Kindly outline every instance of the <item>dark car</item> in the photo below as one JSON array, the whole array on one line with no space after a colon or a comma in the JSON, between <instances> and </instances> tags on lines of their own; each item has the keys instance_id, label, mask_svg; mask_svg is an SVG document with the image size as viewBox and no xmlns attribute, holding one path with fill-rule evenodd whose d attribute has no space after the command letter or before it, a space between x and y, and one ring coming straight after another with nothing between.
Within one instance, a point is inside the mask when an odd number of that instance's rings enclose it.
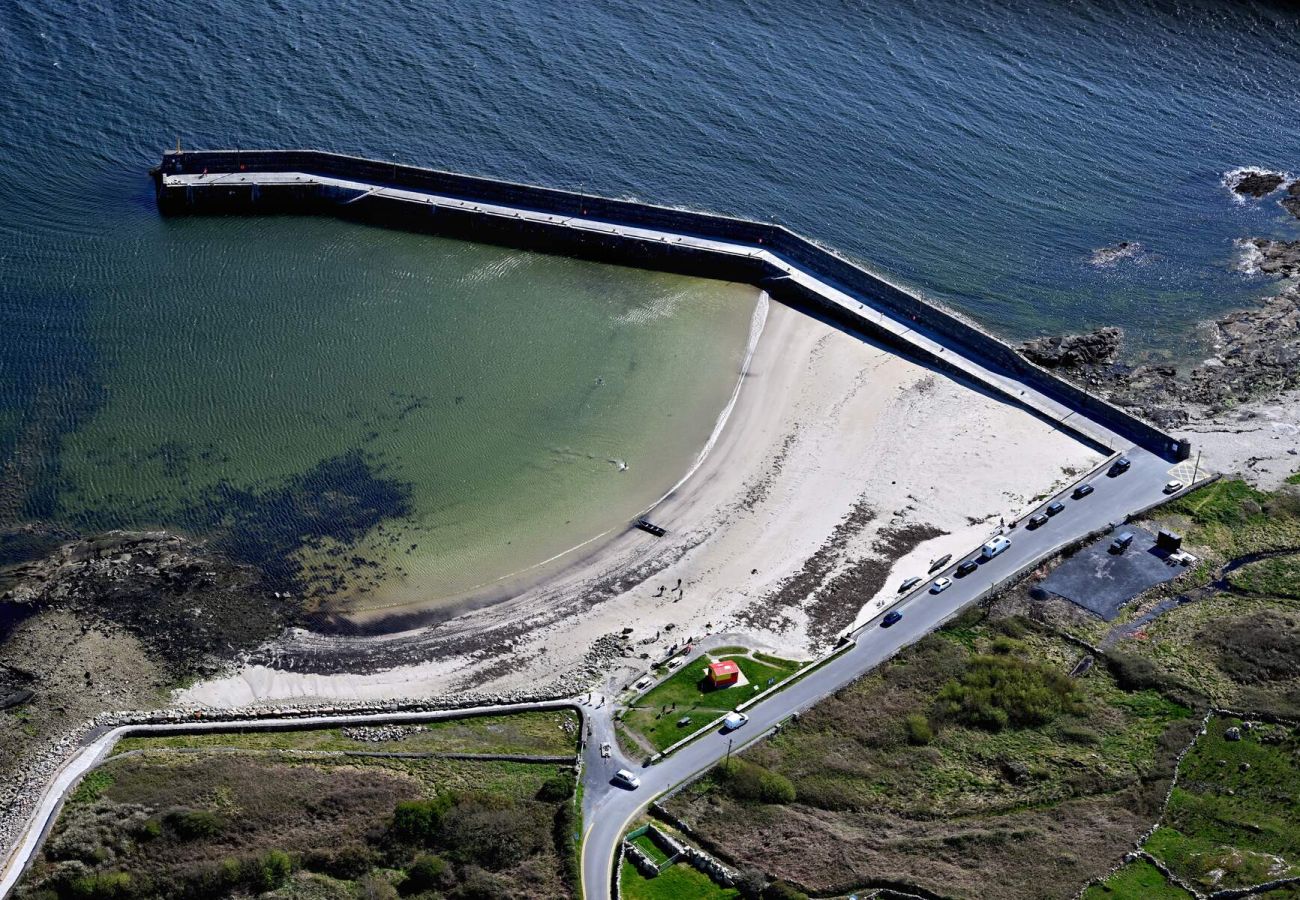
<instances>
[{"instance_id":1,"label":"dark car","mask_svg":"<svg viewBox=\"0 0 1300 900\"><path fill-rule=\"evenodd\" d=\"M1122 474L1128 470L1131 466L1131 460L1122 456L1111 466L1109 474L1115 476Z\"/></svg>"},{"instance_id":2,"label":"dark car","mask_svg":"<svg viewBox=\"0 0 1300 900\"><path fill-rule=\"evenodd\" d=\"M1043 513L1033 515L1029 518L1027 526L1030 529L1036 529L1047 523L1049 521L1049 517Z\"/></svg>"},{"instance_id":3,"label":"dark car","mask_svg":"<svg viewBox=\"0 0 1300 900\"><path fill-rule=\"evenodd\" d=\"M1115 538L1109 548L1112 553L1122 553L1130 546L1133 541L1135 536L1132 532L1124 532Z\"/></svg>"},{"instance_id":4,"label":"dark car","mask_svg":"<svg viewBox=\"0 0 1300 900\"><path fill-rule=\"evenodd\" d=\"M1094 492L1093 485L1085 483L1078 486L1075 489L1072 496L1076 499L1080 499Z\"/></svg>"},{"instance_id":5,"label":"dark car","mask_svg":"<svg viewBox=\"0 0 1300 900\"><path fill-rule=\"evenodd\" d=\"M880 627L889 627L901 620L902 614L896 611L891 611L884 616Z\"/></svg>"},{"instance_id":6,"label":"dark car","mask_svg":"<svg viewBox=\"0 0 1300 900\"><path fill-rule=\"evenodd\" d=\"M978 562L972 559L968 559L959 564L955 572L956 577L964 577L978 569Z\"/></svg>"},{"instance_id":7,"label":"dark car","mask_svg":"<svg viewBox=\"0 0 1300 900\"><path fill-rule=\"evenodd\" d=\"M1055 516L1064 511L1065 505L1059 501L1054 501L1046 507L1046 512L1048 516Z\"/></svg>"}]
</instances>

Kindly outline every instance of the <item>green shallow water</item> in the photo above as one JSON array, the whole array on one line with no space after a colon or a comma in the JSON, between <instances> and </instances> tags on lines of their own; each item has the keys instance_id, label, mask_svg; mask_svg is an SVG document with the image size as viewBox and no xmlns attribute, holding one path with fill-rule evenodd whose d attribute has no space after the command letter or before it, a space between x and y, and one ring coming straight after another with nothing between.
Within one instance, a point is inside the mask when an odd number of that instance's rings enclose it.
<instances>
[{"instance_id":1,"label":"green shallow water","mask_svg":"<svg viewBox=\"0 0 1300 900\"><path fill-rule=\"evenodd\" d=\"M295 578L330 607L351 610L445 601L536 564L618 526L662 495L690 468L735 387L749 339L758 291L746 286L610 266L311 218L197 219L166 220L99 260L150 254L151 265L124 264L85 274L91 290L82 327L101 394L95 407L62 435L55 518L77 529L162 526L215 535L246 558Z\"/></svg>"}]
</instances>

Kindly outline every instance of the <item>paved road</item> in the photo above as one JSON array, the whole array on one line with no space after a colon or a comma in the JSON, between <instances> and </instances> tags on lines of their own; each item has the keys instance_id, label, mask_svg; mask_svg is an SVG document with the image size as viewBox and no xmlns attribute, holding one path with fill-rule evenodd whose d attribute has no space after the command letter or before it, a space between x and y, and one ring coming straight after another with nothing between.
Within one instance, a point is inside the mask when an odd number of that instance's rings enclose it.
<instances>
[{"instance_id":1,"label":"paved road","mask_svg":"<svg viewBox=\"0 0 1300 900\"><path fill-rule=\"evenodd\" d=\"M928 594L929 579L918 590L893 607L904 615L901 621L887 629L874 619L853 635L854 646L799 682L746 710L751 721L731 735L714 731L648 768L619 756L613 737L595 737L585 750L584 840L582 860L583 895L589 900L604 900L609 896L614 858L620 839L629 824L655 797L705 771L724 757L731 741L734 751L763 737L793 713L803 710L880 664L903 647L918 640L988 592L995 583L1055 553L1061 547L1099 528L1123 522L1126 516L1167 498L1161 489L1172 476L1190 482L1180 466L1174 475L1169 474L1174 465L1145 451L1133 449L1126 453L1134 463L1127 473L1112 478L1103 472L1084 479L1095 485L1095 493L1078 501L1069 498L1071 488L1054 499L1062 499L1067 508L1038 530L1028 532L1023 526L1009 530L1012 547L938 595ZM611 784L610 777L621 766L632 770L641 777L641 786L632 792ZM599 740L613 741L615 754L609 759L599 758ZM609 731L608 716L593 715L593 731Z\"/></svg>"}]
</instances>

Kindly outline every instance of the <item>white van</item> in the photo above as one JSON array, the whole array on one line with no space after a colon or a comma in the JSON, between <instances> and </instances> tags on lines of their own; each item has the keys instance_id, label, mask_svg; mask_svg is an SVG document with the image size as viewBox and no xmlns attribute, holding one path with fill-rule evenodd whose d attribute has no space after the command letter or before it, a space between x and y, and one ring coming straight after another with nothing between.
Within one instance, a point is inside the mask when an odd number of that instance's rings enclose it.
<instances>
[{"instance_id":1,"label":"white van","mask_svg":"<svg viewBox=\"0 0 1300 900\"><path fill-rule=\"evenodd\" d=\"M981 554L984 559L991 559L999 555L1009 548L1011 544L1010 540L1004 536L998 536L983 544L981 550Z\"/></svg>"}]
</instances>

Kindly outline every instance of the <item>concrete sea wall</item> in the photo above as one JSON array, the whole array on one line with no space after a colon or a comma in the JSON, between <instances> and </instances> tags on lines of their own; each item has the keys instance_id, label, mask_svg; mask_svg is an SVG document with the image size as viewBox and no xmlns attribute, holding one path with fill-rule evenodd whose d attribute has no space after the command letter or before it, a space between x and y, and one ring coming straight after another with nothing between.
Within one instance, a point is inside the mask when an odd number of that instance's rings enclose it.
<instances>
[{"instance_id":1,"label":"concrete sea wall","mask_svg":"<svg viewBox=\"0 0 1300 900\"><path fill-rule=\"evenodd\" d=\"M316 151L167 151L155 175L159 209L166 214L326 213L386 226L641 267L758 284L775 297L796 303L931 365L971 378L1090 440L1125 449L1070 420L1075 413L1128 442L1172 460L1187 459L1191 445L1025 360L1009 345L963 317L901 287L784 227L724 216L518 184ZM827 296L826 285L894 318L890 323ZM950 348L996 378L981 377L944 350ZM1041 396L1038 404L1020 398L1008 387L1027 387ZM414 193L439 198L422 204Z\"/></svg>"}]
</instances>

